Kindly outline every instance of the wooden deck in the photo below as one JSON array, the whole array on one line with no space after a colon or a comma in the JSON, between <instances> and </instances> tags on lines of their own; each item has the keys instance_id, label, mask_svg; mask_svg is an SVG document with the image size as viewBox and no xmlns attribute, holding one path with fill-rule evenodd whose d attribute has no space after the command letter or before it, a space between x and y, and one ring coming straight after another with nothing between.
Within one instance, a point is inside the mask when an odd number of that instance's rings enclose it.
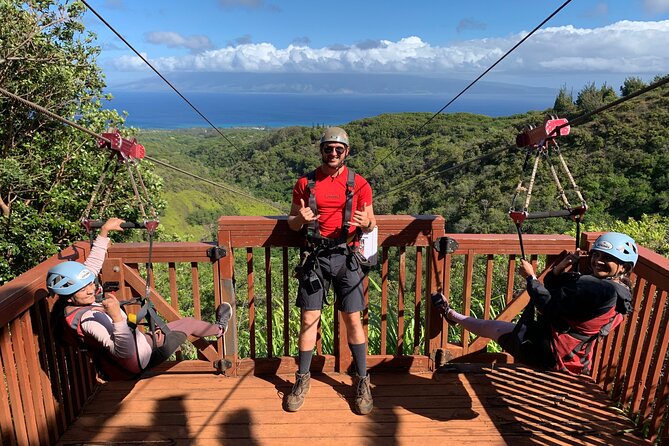
<instances>
[{"instance_id":1,"label":"wooden deck","mask_svg":"<svg viewBox=\"0 0 669 446\"><path fill-rule=\"evenodd\" d=\"M504 365L505 355L486 354L488 340L472 336L460 327L450 327L429 307L429 294L441 289L459 303L464 314L471 314L474 304L483 303L482 317L507 321L516 319L528 300L527 293L516 294L517 238L510 234L445 234L442 216L380 216L380 291L368 288L370 307L364 318L371 340L366 364L371 369L375 409L368 417L354 415L349 402L353 393L349 376L337 374L353 364L342 321L335 316L332 344L318 343L312 368L322 373L314 376L313 389L300 413L284 413L281 400L293 383L295 338L290 325L295 282L291 274L298 239L283 217L221 217L217 246L226 248L226 256L213 259L208 255L213 243L154 243L153 251L156 281L170 286L151 292L152 303L168 321L184 317L177 309L184 303L198 317L224 300L236 309L225 337L215 343L205 342L197 352L202 361L167 363L137 382L97 385L91 363L83 353L57 345L49 325L52 300L44 288L44 278L49 268L65 259L84 260L91 244L82 242L54 256L0 288L0 366L5 384L0 386L0 445L154 445L375 444L420 444L605 445L649 444L633 434L635 426L657 445L669 445L669 352L669 265L669 260L642 247L633 276L633 314L597 347L591 376L579 378ZM103 281L119 281L121 299L143 296L147 289L138 269L148 261L148 244L114 244L103 269ZM524 250L532 261L548 264L574 245L574 240L564 235L528 235ZM210 361L223 357L233 365L222 375L213 375ZM580 245L586 251L597 235L584 233ZM609 408L613 400L620 410ZM445 363L438 373L429 373ZM628 413L635 423L622 417Z\"/></svg>"},{"instance_id":2,"label":"wooden deck","mask_svg":"<svg viewBox=\"0 0 669 446\"><path fill-rule=\"evenodd\" d=\"M295 414L282 411L282 400L291 387L293 376L286 375L226 377L195 369L204 362L187 361L167 370L149 375L136 382L106 383L86 405L80 416L61 438L59 445L99 445L128 444L166 445L399 445L581 445L630 445L651 444L630 433L632 423L610 407L608 397L591 380L553 372L540 372L514 365L487 366L460 364L448 364L435 373L371 373L375 408L369 416L358 416L351 411L352 381L348 375L332 373L313 375L311 390L302 409Z\"/></svg>"}]
</instances>

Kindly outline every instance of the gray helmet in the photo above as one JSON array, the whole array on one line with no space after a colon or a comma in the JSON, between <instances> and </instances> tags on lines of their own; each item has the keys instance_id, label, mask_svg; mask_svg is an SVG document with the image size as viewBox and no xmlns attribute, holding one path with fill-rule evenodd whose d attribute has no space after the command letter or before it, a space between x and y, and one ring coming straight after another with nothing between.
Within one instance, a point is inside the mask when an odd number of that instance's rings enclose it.
<instances>
[{"instance_id":1,"label":"gray helmet","mask_svg":"<svg viewBox=\"0 0 669 446\"><path fill-rule=\"evenodd\" d=\"M348 136L345 130L339 127L328 127L325 131L321 137L320 142L320 146L327 142L336 142L344 144L347 147L349 147L349 141Z\"/></svg>"}]
</instances>

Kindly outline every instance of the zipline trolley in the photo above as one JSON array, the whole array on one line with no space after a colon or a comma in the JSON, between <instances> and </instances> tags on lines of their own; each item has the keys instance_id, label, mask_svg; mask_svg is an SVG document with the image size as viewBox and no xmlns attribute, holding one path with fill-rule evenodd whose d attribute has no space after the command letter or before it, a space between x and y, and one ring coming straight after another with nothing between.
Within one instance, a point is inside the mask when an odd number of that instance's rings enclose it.
<instances>
[{"instance_id":1,"label":"zipline trolley","mask_svg":"<svg viewBox=\"0 0 669 446\"><path fill-rule=\"evenodd\" d=\"M509 212L509 216L515 224L519 238L522 259L525 259L521 227L525 220L558 217L569 218L575 221L577 225L576 247L578 248L580 233L580 224L587 209L587 205L561 153L556 138L568 135L571 130L567 119L551 116L546 118L542 126L535 127L529 126L516 136L516 146L525 149L526 154L522 170L521 178L516 187ZM530 203L538 169L539 163L543 157L548 164L551 176L557 188L558 198L562 203L562 208L556 210L529 212ZM552 159L553 154L557 157L561 170L568 180L571 189L580 202L580 206L572 207L568 199L566 192L558 175L558 171ZM531 158L533 158L532 169L527 184L525 178L526 170ZM524 194L524 202L521 208L518 204Z\"/></svg>"}]
</instances>

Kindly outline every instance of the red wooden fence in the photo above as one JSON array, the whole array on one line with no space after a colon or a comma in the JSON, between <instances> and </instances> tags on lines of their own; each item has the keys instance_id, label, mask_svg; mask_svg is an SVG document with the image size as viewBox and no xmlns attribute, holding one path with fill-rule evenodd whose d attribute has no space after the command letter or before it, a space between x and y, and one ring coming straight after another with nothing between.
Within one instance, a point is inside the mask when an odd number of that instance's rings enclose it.
<instances>
[{"instance_id":1,"label":"red wooden fence","mask_svg":"<svg viewBox=\"0 0 669 446\"><path fill-rule=\"evenodd\" d=\"M363 317L370 336L370 368L430 370L449 360L477 362L510 360L504 355L490 351L488 339L476 338L458 327L450 327L426 305L433 290L443 291L463 313L512 321L528 302L516 273L519 245L515 235L444 234L444 220L437 216L379 216L379 264L371 275L373 283L366 282L366 295L371 305ZM195 340L198 358L212 362L223 356L233 364L225 373L289 373L295 370L294 334L289 331L295 317L294 302L296 280L291 276L301 236L289 230L283 217L221 217L217 243L227 254L219 259L210 257L216 243L155 243L152 255L154 278L150 299L164 318L171 320L187 314L212 320L214 307L223 300L232 303L236 312L224 340ZM88 251L87 243L79 243L0 288L0 358L4 380L0 388L0 444L53 444L68 427L99 384L85 354L56 344L50 333L49 311L52 303L43 286L46 270L66 258L82 260ZM669 324L666 307L669 284L669 260L643 248L634 276L634 314L598 347L593 377L625 411L647 426L650 437L659 440L667 438L666 407L668 392L666 367ZM144 295L148 244L113 244L103 271L103 280L118 280L121 284L120 298ZM352 362L340 320L335 313L333 339L320 339L314 365L328 371L345 371ZM524 239L525 252L539 268L564 251L574 249L574 239L557 235L527 235ZM594 240L595 234L584 234L583 248ZM323 336L330 332L321 326Z\"/></svg>"}]
</instances>

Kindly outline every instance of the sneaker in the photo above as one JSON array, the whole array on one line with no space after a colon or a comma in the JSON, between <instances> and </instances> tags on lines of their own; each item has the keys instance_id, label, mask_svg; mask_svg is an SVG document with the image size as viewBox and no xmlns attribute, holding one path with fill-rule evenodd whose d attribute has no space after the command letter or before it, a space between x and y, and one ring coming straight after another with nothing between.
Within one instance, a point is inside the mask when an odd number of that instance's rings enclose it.
<instances>
[{"instance_id":1,"label":"sneaker","mask_svg":"<svg viewBox=\"0 0 669 446\"><path fill-rule=\"evenodd\" d=\"M216 319L215 323L221 327L223 335L227 330L228 324L230 319L232 315L232 308L230 304L226 302L222 302L219 306L216 311Z\"/></svg>"},{"instance_id":2,"label":"sneaker","mask_svg":"<svg viewBox=\"0 0 669 446\"><path fill-rule=\"evenodd\" d=\"M354 379L354 384L356 387L356 394L354 403L354 407L357 414L364 415L369 414L373 408L373 402L370 384L370 373L363 377L356 375Z\"/></svg>"},{"instance_id":3,"label":"sneaker","mask_svg":"<svg viewBox=\"0 0 669 446\"><path fill-rule=\"evenodd\" d=\"M451 309L450 305L449 305L448 301L442 293L438 293L431 294L431 300L433 305L442 315L447 321L451 323L456 324L457 322L448 317Z\"/></svg>"},{"instance_id":4,"label":"sneaker","mask_svg":"<svg viewBox=\"0 0 669 446\"><path fill-rule=\"evenodd\" d=\"M303 374L296 373L296 381L291 391L286 400L286 410L289 412L297 412L302 406L306 396L310 389L310 372Z\"/></svg>"}]
</instances>

